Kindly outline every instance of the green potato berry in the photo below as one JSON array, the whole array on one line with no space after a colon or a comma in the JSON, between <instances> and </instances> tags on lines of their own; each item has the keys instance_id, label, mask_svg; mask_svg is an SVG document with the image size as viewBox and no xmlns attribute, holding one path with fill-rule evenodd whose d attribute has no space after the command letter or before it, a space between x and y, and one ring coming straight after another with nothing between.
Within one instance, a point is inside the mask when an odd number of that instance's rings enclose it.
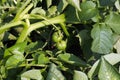
<instances>
[{"instance_id":1,"label":"green potato berry","mask_svg":"<svg viewBox=\"0 0 120 80\"><path fill-rule=\"evenodd\" d=\"M58 50L65 50L67 45L66 41L62 40L59 42L58 41L56 45Z\"/></svg>"},{"instance_id":2,"label":"green potato berry","mask_svg":"<svg viewBox=\"0 0 120 80\"><path fill-rule=\"evenodd\" d=\"M63 35L57 32L54 32L52 36L52 40L55 42L58 42L62 40L63 36Z\"/></svg>"}]
</instances>

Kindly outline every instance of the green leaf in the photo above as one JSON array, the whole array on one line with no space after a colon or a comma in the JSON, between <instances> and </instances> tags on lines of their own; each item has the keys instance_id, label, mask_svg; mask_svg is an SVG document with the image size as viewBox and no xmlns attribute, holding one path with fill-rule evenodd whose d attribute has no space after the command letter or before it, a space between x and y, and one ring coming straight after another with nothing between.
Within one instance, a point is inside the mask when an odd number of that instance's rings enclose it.
<instances>
[{"instance_id":1,"label":"green leaf","mask_svg":"<svg viewBox=\"0 0 120 80\"><path fill-rule=\"evenodd\" d=\"M60 0L59 4L58 4L57 8L60 13L67 7L68 3L66 0Z\"/></svg>"},{"instance_id":2,"label":"green leaf","mask_svg":"<svg viewBox=\"0 0 120 80\"><path fill-rule=\"evenodd\" d=\"M67 2L77 9L79 11L81 11L80 6L80 0L67 0Z\"/></svg>"},{"instance_id":3,"label":"green leaf","mask_svg":"<svg viewBox=\"0 0 120 80\"><path fill-rule=\"evenodd\" d=\"M5 66L9 68L14 68L18 66L23 63L23 62L25 59L23 55L24 54L17 54L10 56L7 60Z\"/></svg>"},{"instance_id":4,"label":"green leaf","mask_svg":"<svg viewBox=\"0 0 120 80\"><path fill-rule=\"evenodd\" d=\"M0 46L0 60L2 60L4 55L4 51Z\"/></svg>"},{"instance_id":5,"label":"green leaf","mask_svg":"<svg viewBox=\"0 0 120 80\"><path fill-rule=\"evenodd\" d=\"M120 34L120 15L119 15L115 13L111 12L110 15L108 15L105 21L105 23L106 23L108 27L112 28L115 33Z\"/></svg>"},{"instance_id":6,"label":"green leaf","mask_svg":"<svg viewBox=\"0 0 120 80\"><path fill-rule=\"evenodd\" d=\"M75 69L74 73L73 80L88 80L87 75L84 73L80 71L76 71Z\"/></svg>"},{"instance_id":7,"label":"green leaf","mask_svg":"<svg viewBox=\"0 0 120 80\"><path fill-rule=\"evenodd\" d=\"M0 73L2 77L2 78L6 78L7 76L7 71L6 67L2 65L1 67L0 65Z\"/></svg>"},{"instance_id":8,"label":"green leaf","mask_svg":"<svg viewBox=\"0 0 120 80\"><path fill-rule=\"evenodd\" d=\"M45 10L40 7L36 8L31 11L31 14L39 14L45 16L46 14Z\"/></svg>"},{"instance_id":9,"label":"green leaf","mask_svg":"<svg viewBox=\"0 0 120 80\"><path fill-rule=\"evenodd\" d=\"M66 21L66 22L71 23L79 23L80 21L78 14L78 10L77 12L73 6L68 6L65 11ZM71 13L72 13L72 14L71 15Z\"/></svg>"},{"instance_id":10,"label":"green leaf","mask_svg":"<svg viewBox=\"0 0 120 80\"><path fill-rule=\"evenodd\" d=\"M120 80L120 75L118 71L107 61L102 57L100 61L101 65L100 63L100 68L98 76L100 80Z\"/></svg>"},{"instance_id":11,"label":"green leaf","mask_svg":"<svg viewBox=\"0 0 120 80\"><path fill-rule=\"evenodd\" d=\"M11 47L5 50L4 57L5 57L15 54L23 54L26 46L27 44L27 42L21 42L23 43L18 43Z\"/></svg>"},{"instance_id":12,"label":"green leaf","mask_svg":"<svg viewBox=\"0 0 120 80\"><path fill-rule=\"evenodd\" d=\"M116 0L115 5L115 6L120 13L120 0Z\"/></svg>"},{"instance_id":13,"label":"green leaf","mask_svg":"<svg viewBox=\"0 0 120 80\"><path fill-rule=\"evenodd\" d=\"M39 0L41 2L44 0Z\"/></svg>"},{"instance_id":14,"label":"green leaf","mask_svg":"<svg viewBox=\"0 0 120 80\"><path fill-rule=\"evenodd\" d=\"M67 63L78 66L87 66L86 63L79 58L73 54L66 53L64 54L60 54L58 55L58 59L66 63Z\"/></svg>"},{"instance_id":15,"label":"green leaf","mask_svg":"<svg viewBox=\"0 0 120 80\"><path fill-rule=\"evenodd\" d=\"M0 41L4 38L4 34L6 33L2 33L1 35L0 33Z\"/></svg>"},{"instance_id":16,"label":"green leaf","mask_svg":"<svg viewBox=\"0 0 120 80\"><path fill-rule=\"evenodd\" d=\"M114 65L120 62L120 54L112 53L110 54L108 54L103 57L112 65ZM99 68L99 64L100 66L99 61L99 60L95 62L92 67L88 73L88 77L91 78L92 78L97 75Z\"/></svg>"},{"instance_id":17,"label":"green leaf","mask_svg":"<svg viewBox=\"0 0 120 80\"><path fill-rule=\"evenodd\" d=\"M46 0L47 8L49 8L52 4L52 0Z\"/></svg>"},{"instance_id":18,"label":"green leaf","mask_svg":"<svg viewBox=\"0 0 120 80\"><path fill-rule=\"evenodd\" d=\"M5 33L0 34L0 41L6 41L11 40L15 40L17 38L15 36L8 32L3 32Z\"/></svg>"},{"instance_id":19,"label":"green leaf","mask_svg":"<svg viewBox=\"0 0 120 80\"><path fill-rule=\"evenodd\" d=\"M56 14L57 8L56 6L51 6L48 10L48 15L53 16Z\"/></svg>"},{"instance_id":20,"label":"green leaf","mask_svg":"<svg viewBox=\"0 0 120 80\"><path fill-rule=\"evenodd\" d=\"M99 10L98 13L92 18L90 19L94 22L100 22L101 18L100 13L99 15Z\"/></svg>"},{"instance_id":21,"label":"green leaf","mask_svg":"<svg viewBox=\"0 0 120 80\"><path fill-rule=\"evenodd\" d=\"M120 63L120 54L112 53L110 54L104 56L104 57L110 64L114 65L118 63L119 61Z\"/></svg>"},{"instance_id":22,"label":"green leaf","mask_svg":"<svg viewBox=\"0 0 120 80\"><path fill-rule=\"evenodd\" d=\"M113 38L113 44L115 45L119 39L120 37L120 35L115 33L114 32L112 36Z\"/></svg>"},{"instance_id":23,"label":"green leaf","mask_svg":"<svg viewBox=\"0 0 120 80\"><path fill-rule=\"evenodd\" d=\"M39 49L43 49L42 48L44 45L45 44L41 41L35 41L37 42L32 42L28 45L26 46L25 51L26 52L28 53L33 52Z\"/></svg>"},{"instance_id":24,"label":"green leaf","mask_svg":"<svg viewBox=\"0 0 120 80\"><path fill-rule=\"evenodd\" d=\"M111 29L108 27L103 23L104 24L95 24L92 30L91 35L93 39L92 47L92 51L98 53L103 54L107 54L112 50L113 46L112 33Z\"/></svg>"},{"instance_id":25,"label":"green leaf","mask_svg":"<svg viewBox=\"0 0 120 80\"><path fill-rule=\"evenodd\" d=\"M98 11L96 8L96 4L91 1L87 1L82 3L81 4L81 9L82 11L78 13L81 20L88 20L92 18L97 15Z\"/></svg>"},{"instance_id":26,"label":"green leaf","mask_svg":"<svg viewBox=\"0 0 120 80\"><path fill-rule=\"evenodd\" d=\"M99 0L100 5L103 6L113 6L115 1L117 0Z\"/></svg>"},{"instance_id":27,"label":"green leaf","mask_svg":"<svg viewBox=\"0 0 120 80\"><path fill-rule=\"evenodd\" d=\"M4 33L3 33L1 34L0 35L0 47L1 47L5 46L3 44Z\"/></svg>"},{"instance_id":28,"label":"green leaf","mask_svg":"<svg viewBox=\"0 0 120 80\"><path fill-rule=\"evenodd\" d=\"M32 70L27 71L22 74L21 75L21 80L29 80L33 79L38 80L44 80L41 74L40 70L34 69Z\"/></svg>"},{"instance_id":29,"label":"green leaf","mask_svg":"<svg viewBox=\"0 0 120 80\"><path fill-rule=\"evenodd\" d=\"M38 58L38 64L45 64L49 62L49 58L44 55L46 54L40 54Z\"/></svg>"},{"instance_id":30,"label":"green leaf","mask_svg":"<svg viewBox=\"0 0 120 80\"><path fill-rule=\"evenodd\" d=\"M115 48L117 53L120 53L120 40L119 38L115 44L114 43L114 48Z\"/></svg>"},{"instance_id":31,"label":"green leaf","mask_svg":"<svg viewBox=\"0 0 120 80\"><path fill-rule=\"evenodd\" d=\"M45 79L48 80L66 80L64 76L63 76L61 72L57 67L56 65L52 63L50 66L50 67L47 78Z\"/></svg>"},{"instance_id":32,"label":"green leaf","mask_svg":"<svg viewBox=\"0 0 120 80\"><path fill-rule=\"evenodd\" d=\"M98 74L99 68L99 64L100 66L99 61L96 61L93 65L89 72L88 73L88 77L92 80L92 78L96 76Z\"/></svg>"},{"instance_id":33,"label":"green leaf","mask_svg":"<svg viewBox=\"0 0 120 80\"><path fill-rule=\"evenodd\" d=\"M80 45L83 51L83 53L86 59L89 60L92 55L91 46L92 42L92 38L90 36L90 31L86 29L87 30L81 30L77 36L79 39Z\"/></svg>"},{"instance_id":34,"label":"green leaf","mask_svg":"<svg viewBox=\"0 0 120 80\"><path fill-rule=\"evenodd\" d=\"M35 0L31 0L34 5L34 7L36 7L39 1L42 2L42 0Z\"/></svg>"},{"instance_id":35,"label":"green leaf","mask_svg":"<svg viewBox=\"0 0 120 80\"><path fill-rule=\"evenodd\" d=\"M7 1L8 0L1 0L2 2L3 3ZM1 4L1 3L0 2L0 4Z\"/></svg>"}]
</instances>

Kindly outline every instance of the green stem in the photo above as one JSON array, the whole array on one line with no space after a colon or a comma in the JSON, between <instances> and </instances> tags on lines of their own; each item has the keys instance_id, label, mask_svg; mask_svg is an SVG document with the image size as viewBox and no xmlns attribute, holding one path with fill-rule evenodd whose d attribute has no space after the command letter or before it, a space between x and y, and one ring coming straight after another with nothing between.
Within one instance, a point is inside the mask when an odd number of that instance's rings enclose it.
<instances>
[{"instance_id":1,"label":"green stem","mask_svg":"<svg viewBox=\"0 0 120 80\"><path fill-rule=\"evenodd\" d=\"M59 29L56 25L53 24L49 21L47 20L49 19L45 17L40 15L32 14L28 14L24 16L23 19L27 19L25 18L32 19L42 19L50 23L56 30L60 30Z\"/></svg>"},{"instance_id":2,"label":"green stem","mask_svg":"<svg viewBox=\"0 0 120 80\"><path fill-rule=\"evenodd\" d=\"M42 65L36 64L23 64L16 66L19 67L28 67L26 68L34 66L35 68L35 66L38 67L46 67L48 65L40 64ZM15 68L13 67L6 67L8 70L11 69Z\"/></svg>"},{"instance_id":3,"label":"green stem","mask_svg":"<svg viewBox=\"0 0 120 80\"><path fill-rule=\"evenodd\" d=\"M1 27L0 28L0 34L4 32L10 28L16 26L20 25L24 23L23 21L15 21L17 22L12 22Z\"/></svg>"},{"instance_id":4,"label":"green stem","mask_svg":"<svg viewBox=\"0 0 120 80\"><path fill-rule=\"evenodd\" d=\"M69 32L68 32L65 24L64 23L60 23L61 26L67 37L68 35L69 37Z\"/></svg>"},{"instance_id":5,"label":"green stem","mask_svg":"<svg viewBox=\"0 0 120 80\"><path fill-rule=\"evenodd\" d=\"M32 24L29 29L29 33L32 31L45 26L53 24L58 24L64 22L65 22L65 15L63 14L54 18L48 19L46 22L46 20Z\"/></svg>"},{"instance_id":6,"label":"green stem","mask_svg":"<svg viewBox=\"0 0 120 80\"><path fill-rule=\"evenodd\" d=\"M16 43L18 43L23 42L26 38L28 34L29 25L28 27L27 22L26 24L25 22L24 27L21 33L19 38L18 39Z\"/></svg>"},{"instance_id":7,"label":"green stem","mask_svg":"<svg viewBox=\"0 0 120 80\"><path fill-rule=\"evenodd\" d=\"M21 16L19 16L21 20L22 18L33 6L32 2L20 15Z\"/></svg>"},{"instance_id":8,"label":"green stem","mask_svg":"<svg viewBox=\"0 0 120 80\"><path fill-rule=\"evenodd\" d=\"M17 43L22 42L26 39L29 33L30 34L30 32L32 32L34 30L38 29L38 28L41 28L48 25L51 25L51 24L58 24L63 22L65 22L65 17L64 14L61 15L54 18L49 19L46 21L46 20L32 24L28 28L26 27L26 28L24 27L23 31L22 32L19 38L18 39ZM26 26L26 25L25 26Z\"/></svg>"},{"instance_id":9,"label":"green stem","mask_svg":"<svg viewBox=\"0 0 120 80\"><path fill-rule=\"evenodd\" d=\"M23 6L19 8L19 9L13 21L20 19L19 18L19 16L21 13L30 2L32 0L28 0L24 3L26 4L23 4Z\"/></svg>"},{"instance_id":10,"label":"green stem","mask_svg":"<svg viewBox=\"0 0 120 80\"><path fill-rule=\"evenodd\" d=\"M13 21L17 21L23 18L24 16L33 6L32 2L30 5L27 6L27 8L26 8L22 12L21 11L18 11L18 14L16 15ZM26 7L26 6L25 6Z\"/></svg>"},{"instance_id":11,"label":"green stem","mask_svg":"<svg viewBox=\"0 0 120 80\"><path fill-rule=\"evenodd\" d=\"M17 14L20 14L31 1L32 0L26 0L26 1L20 9L19 9Z\"/></svg>"}]
</instances>

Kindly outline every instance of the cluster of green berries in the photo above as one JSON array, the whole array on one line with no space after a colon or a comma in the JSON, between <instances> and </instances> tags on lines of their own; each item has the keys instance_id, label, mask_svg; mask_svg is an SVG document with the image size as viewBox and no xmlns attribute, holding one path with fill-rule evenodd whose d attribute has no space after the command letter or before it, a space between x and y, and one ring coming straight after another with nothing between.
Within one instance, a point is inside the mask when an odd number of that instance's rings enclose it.
<instances>
[{"instance_id":1,"label":"cluster of green berries","mask_svg":"<svg viewBox=\"0 0 120 80\"><path fill-rule=\"evenodd\" d=\"M67 43L65 42L67 41L63 40L63 34L61 32L57 31L55 32L54 32L52 36L52 40L56 43L56 46L58 50L63 50L63 52L66 48Z\"/></svg>"}]
</instances>

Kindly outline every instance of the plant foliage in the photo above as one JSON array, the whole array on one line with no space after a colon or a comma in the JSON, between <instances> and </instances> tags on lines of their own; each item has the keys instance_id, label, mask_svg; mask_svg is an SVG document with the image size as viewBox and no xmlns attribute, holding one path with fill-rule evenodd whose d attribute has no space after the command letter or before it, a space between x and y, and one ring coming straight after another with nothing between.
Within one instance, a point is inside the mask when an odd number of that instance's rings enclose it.
<instances>
[{"instance_id":1,"label":"plant foliage","mask_svg":"<svg viewBox=\"0 0 120 80\"><path fill-rule=\"evenodd\" d=\"M120 42L119 44L120 36L120 0L1 0L0 3L0 80L120 80L120 70L119 66L120 60Z\"/></svg>"}]
</instances>

